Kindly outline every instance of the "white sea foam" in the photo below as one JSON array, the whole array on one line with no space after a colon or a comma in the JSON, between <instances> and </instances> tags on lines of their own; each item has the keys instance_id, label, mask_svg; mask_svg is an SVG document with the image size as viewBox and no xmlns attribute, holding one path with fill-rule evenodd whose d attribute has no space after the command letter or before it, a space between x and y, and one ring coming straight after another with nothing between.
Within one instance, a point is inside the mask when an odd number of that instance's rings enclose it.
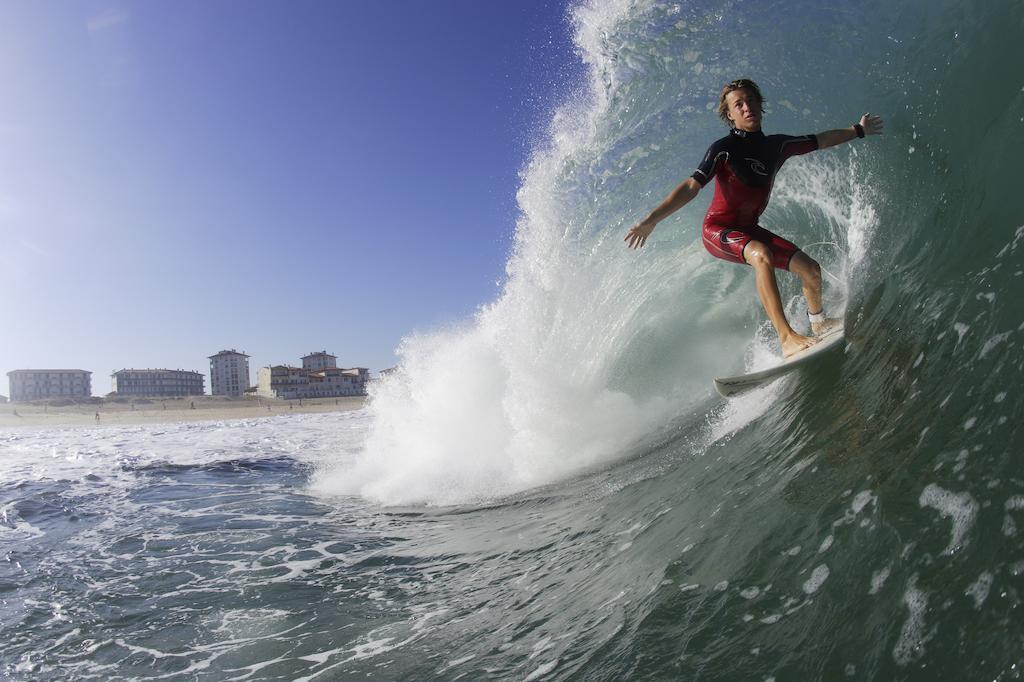
<instances>
[{"instance_id":1,"label":"white sea foam","mask_svg":"<svg viewBox=\"0 0 1024 682\"><path fill-rule=\"evenodd\" d=\"M547 675L557 667L559 661L556 659L538 667L524 678L524 682L530 682L533 680L539 679Z\"/></svg>"},{"instance_id":2,"label":"white sea foam","mask_svg":"<svg viewBox=\"0 0 1024 682\"><path fill-rule=\"evenodd\" d=\"M898 665L904 666L920 658L925 652L924 646L926 641L924 616L927 608L928 595L916 587L917 575L910 578L903 600L908 612L907 618L904 622L893 650L893 657Z\"/></svg>"},{"instance_id":3,"label":"white sea foam","mask_svg":"<svg viewBox=\"0 0 1024 682\"><path fill-rule=\"evenodd\" d=\"M1013 333L1012 331L993 335L988 340L987 339L979 353L979 358L984 358L998 345L1007 341Z\"/></svg>"},{"instance_id":4,"label":"white sea foam","mask_svg":"<svg viewBox=\"0 0 1024 682\"><path fill-rule=\"evenodd\" d=\"M830 571L827 565L823 564L816 567L813 571L809 579L805 581L802 587L803 591L807 594L813 594L818 591L830 575Z\"/></svg>"},{"instance_id":5,"label":"white sea foam","mask_svg":"<svg viewBox=\"0 0 1024 682\"><path fill-rule=\"evenodd\" d=\"M851 511L855 514L859 514L867 505L876 501L876 496L869 490L865 490L860 492L856 495L851 503Z\"/></svg>"},{"instance_id":6,"label":"white sea foam","mask_svg":"<svg viewBox=\"0 0 1024 682\"><path fill-rule=\"evenodd\" d=\"M1015 536L1017 532L1017 526L1011 512L1024 510L1024 496L1012 496L1005 501L1005 512L1003 527L1004 534L1009 537Z\"/></svg>"},{"instance_id":7,"label":"white sea foam","mask_svg":"<svg viewBox=\"0 0 1024 682\"><path fill-rule=\"evenodd\" d=\"M857 493L851 501L849 508L845 510L842 517L833 522L834 527L853 523L857 517L868 505L877 502L877 497L869 490L865 490Z\"/></svg>"},{"instance_id":8,"label":"white sea foam","mask_svg":"<svg viewBox=\"0 0 1024 682\"><path fill-rule=\"evenodd\" d=\"M957 341L957 346L961 342L968 331L969 331L970 327L969 325L962 323L956 322L953 326L958 336Z\"/></svg>"},{"instance_id":9,"label":"white sea foam","mask_svg":"<svg viewBox=\"0 0 1024 682\"><path fill-rule=\"evenodd\" d=\"M0 476L9 481L25 477L42 477L78 481L88 489L106 483L131 483L136 469L162 465L186 466L207 464L243 454L247 459L256 460L285 456L310 464L337 460L340 453L356 452L363 441L370 421L364 410L346 412L279 416L263 418L172 424L34 429L8 433L0 462ZM67 457L67 452L75 452L77 456Z\"/></svg>"},{"instance_id":10,"label":"white sea foam","mask_svg":"<svg viewBox=\"0 0 1024 682\"><path fill-rule=\"evenodd\" d=\"M543 638L532 646L530 655L528 656L528 660L532 659L551 648L552 644L552 638L549 636Z\"/></svg>"},{"instance_id":11,"label":"white sea foam","mask_svg":"<svg viewBox=\"0 0 1024 682\"><path fill-rule=\"evenodd\" d=\"M878 593L882 589L890 574L890 566L886 566L881 569L873 573L870 582L869 594L873 595Z\"/></svg>"},{"instance_id":12,"label":"white sea foam","mask_svg":"<svg viewBox=\"0 0 1024 682\"><path fill-rule=\"evenodd\" d=\"M7 503L0 511L0 537L6 542L15 542L45 535L44 531L21 518L14 503Z\"/></svg>"},{"instance_id":13,"label":"white sea foam","mask_svg":"<svg viewBox=\"0 0 1024 682\"><path fill-rule=\"evenodd\" d=\"M965 595L969 596L974 600L975 608L980 609L988 597L994 577L992 573L988 571L984 571L979 575L978 579L965 590Z\"/></svg>"},{"instance_id":14,"label":"white sea foam","mask_svg":"<svg viewBox=\"0 0 1024 682\"><path fill-rule=\"evenodd\" d=\"M936 509L942 517L950 519L952 523L951 539L943 554L948 555L958 551L967 541L967 536L973 525L978 511L978 503L967 493L957 494L942 488L935 484L929 484L923 491L919 499L920 506Z\"/></svg>"}]
</instances>

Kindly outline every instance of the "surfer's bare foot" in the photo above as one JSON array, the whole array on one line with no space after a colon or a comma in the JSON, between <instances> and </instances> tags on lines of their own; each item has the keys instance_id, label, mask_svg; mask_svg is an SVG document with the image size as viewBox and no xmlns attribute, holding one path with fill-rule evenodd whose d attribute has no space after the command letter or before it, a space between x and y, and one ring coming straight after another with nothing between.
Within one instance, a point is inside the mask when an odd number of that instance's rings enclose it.
<instances>
[{"instance_id":1,"label":"surfer's bare foot","mask_svg":"<svg viewBox=\"0 0 1024 682\"><path fill-rule=\"evenodd\" d=\"M782 347L783 357L787 358L797 353L810 347L816 343L817 339L800 335L794 332L784 338L780 338L780 342Z\"/></svg>"},{"instance_id":2,"label":"surfer's bare foot","mask_svg":"<svg viewBox=\"0 0 1024 682\"><path fill-rule=\"evenodd\" d=\"M835 318L827 318L820 322L812 322L811 327L812 333L816 336L821 336L829 331L842 325L842 320Z\"/></svg>"}]
</instances>

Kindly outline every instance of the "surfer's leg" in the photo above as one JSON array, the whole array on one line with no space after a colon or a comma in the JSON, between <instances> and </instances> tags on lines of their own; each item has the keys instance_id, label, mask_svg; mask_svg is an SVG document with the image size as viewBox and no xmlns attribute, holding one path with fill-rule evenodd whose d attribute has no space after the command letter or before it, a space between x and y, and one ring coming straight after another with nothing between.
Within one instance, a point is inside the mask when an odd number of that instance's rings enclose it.
<instances>
[{"instance_id":1,"label":"surfer's leg","mask_svg":"<svg viewBox=\"0 0 1024 682\"><path fill-rule=\"evenodd\" d=\"M818 313L823 311L821 296L822 282L820 265L802 251L797 251L789 262L789 270L800 278L804 295L809 313Z\"/></svg>"},{"instance_id":2,"label":"surfer's leg","mask_svg":"<svg viewBox=\"0 0 1024 682\"><path fill-rule=\"evenodd\" d=\"M801 251L797 251L792 257L789 263L789 270L801 279L803 292L807 305L807 310L809 315L823 314L824 310L822 302L822 281L820 264ZM818 321L812 321L812 330L814 334L819 335L840 324L839 320L832 318L825 318Z\"/></svg>"},{"instance_id":3,"label":"surfer's leg","mask_svg":"<svg viewBox=\"0 0 1024 682\"><path fill-rule=\"evenodd\" d=\"M743 251L744 260L754 268L757 289L760 300L779 337L784 357L787 357L814 344L815 340L796 333L786 319L774 271L773 255L771 251L764 243L755 240L747 243Z\"/></svg>"}]
</instances>

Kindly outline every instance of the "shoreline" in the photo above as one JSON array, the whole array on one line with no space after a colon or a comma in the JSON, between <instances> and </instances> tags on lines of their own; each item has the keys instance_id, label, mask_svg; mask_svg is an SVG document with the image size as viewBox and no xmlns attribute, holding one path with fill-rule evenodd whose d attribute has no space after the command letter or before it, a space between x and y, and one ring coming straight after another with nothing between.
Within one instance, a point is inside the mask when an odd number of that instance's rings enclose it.
<instances>
[{"instance_id":1,"label":"shoreline","mask_svg":"<svg viewBox=\"0 0 1024 682\"><path fill-rule=\"evenodd\" d=\"M228 398L208 396L199 396L192 398L152 398L121 402L108 401L57 406L28 403L7 403L0 406L0 430L16 429L25 427L72 426L92 426L215 421L308 413L320 413L356 410L363 408L368 398L361 396L291 400L259 398Z\"/></svg>"}]
</instances>

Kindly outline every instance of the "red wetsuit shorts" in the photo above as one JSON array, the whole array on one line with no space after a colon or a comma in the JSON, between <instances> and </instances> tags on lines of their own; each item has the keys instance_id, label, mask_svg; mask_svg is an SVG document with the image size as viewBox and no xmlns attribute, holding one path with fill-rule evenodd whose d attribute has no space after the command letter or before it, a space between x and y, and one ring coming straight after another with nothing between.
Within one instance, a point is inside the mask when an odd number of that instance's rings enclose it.
<instances>
[{"instance_id":1,"label":"red wetsuit shorts","mask_svg":"<svg viewBox=\"0 0 1024 682\"><path fill-rule=\"evenodd\" d=\"M774 267L788 271L790 260L800 249L791 242L758 225L740 228L706 223L703 228L702 239L704 246L713 256L731 262L745 264L744 249L750 241L760 241L771 250Z\"/></svg>"}]
</instances>

